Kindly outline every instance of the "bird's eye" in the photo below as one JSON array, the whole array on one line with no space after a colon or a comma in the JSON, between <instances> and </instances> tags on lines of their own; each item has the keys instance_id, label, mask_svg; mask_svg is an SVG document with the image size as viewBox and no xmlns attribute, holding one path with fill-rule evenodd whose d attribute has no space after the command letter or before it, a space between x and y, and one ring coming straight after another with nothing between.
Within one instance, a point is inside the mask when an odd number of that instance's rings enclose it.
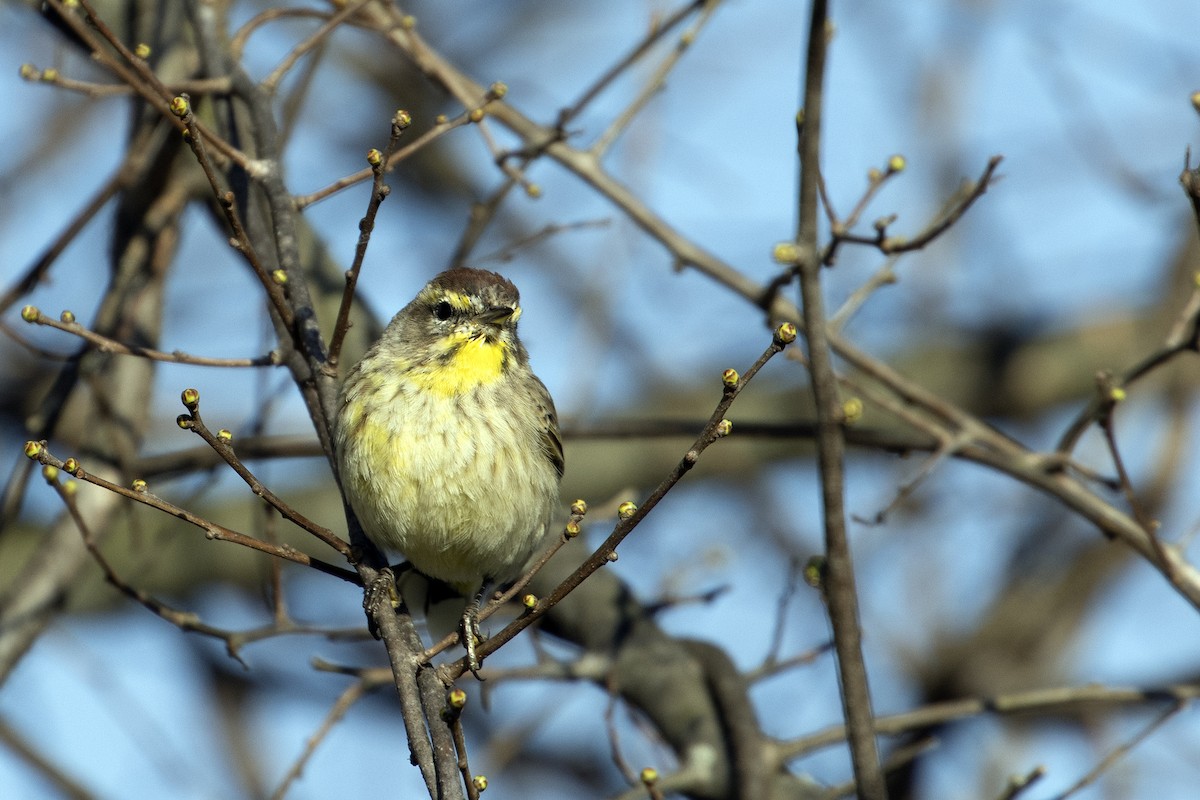
<instances>
[{"instance_id":1,"label":"bird's eye","mask_svg":"<svg viewBox=\"0 0 1200 800\"><path fill-rule=\"evenodd\" d=\"M453 309L450 303L443 300L435 305L433 309L434 316L439 320L444 321L449 319L452 315Z\"/></svg>"}]
</instances>

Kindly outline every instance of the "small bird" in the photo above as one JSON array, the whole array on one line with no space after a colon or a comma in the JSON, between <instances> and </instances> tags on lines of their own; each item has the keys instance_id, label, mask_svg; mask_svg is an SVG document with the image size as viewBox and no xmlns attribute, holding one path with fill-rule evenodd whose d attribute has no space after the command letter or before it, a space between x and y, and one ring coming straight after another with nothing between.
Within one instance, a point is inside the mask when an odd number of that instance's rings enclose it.
<instances>
[{"instance_id":1,"label":"small bird","mask_svg":"<svg viewBox=\"0 0 1200 800\"><path fill-rule=\"evenodd\" d=\"M415 569L471 598L462 617L461 635L470 669L477 674L478 609L489 588L516 580L544 538L556 507L565 458L551 394L530 369L528 354L516 333L521 311L517 287L497 272L455 267L436 276L393 318L381 336L347 376L341 388L334 428L334 443L343 490L367 537L382 550L400 552Z\"/></svg>"}]
</instances>

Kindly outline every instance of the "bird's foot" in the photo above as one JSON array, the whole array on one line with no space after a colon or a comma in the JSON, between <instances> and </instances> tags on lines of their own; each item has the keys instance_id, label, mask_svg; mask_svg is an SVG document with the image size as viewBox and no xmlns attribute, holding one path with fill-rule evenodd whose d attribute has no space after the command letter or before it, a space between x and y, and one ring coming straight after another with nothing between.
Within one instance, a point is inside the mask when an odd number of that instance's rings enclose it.
<instances>
[{"instance_id":1,"label":"bird's foot","mask_svg":"<svg viewBox=\"0 0 1200 800\"><path fill-rule=\"evenodd\" d=\"M476 652L477 644L484 640L478 621L478 615L480 608L480 599L477 597L468 603L461 620L460 639L466 651L466 661L467 667L477 680L483 681L484 679L479 672L481 664Z\"/></svg>"},{"instance_id":2,"label":"bird's foot","mask_svg":"<svg viewBox=\"0 0 1200 800\"><path fill-rule=\"evenodd\" d=\"M396 587L395 576L390 567L384 567L368 587L364 593L363 607L367 617L370 632L374 638L379 639L380 635L375 619L384 603L388 603L393 611L399 608L402 603Z\"/></svg>"}]
</instances>

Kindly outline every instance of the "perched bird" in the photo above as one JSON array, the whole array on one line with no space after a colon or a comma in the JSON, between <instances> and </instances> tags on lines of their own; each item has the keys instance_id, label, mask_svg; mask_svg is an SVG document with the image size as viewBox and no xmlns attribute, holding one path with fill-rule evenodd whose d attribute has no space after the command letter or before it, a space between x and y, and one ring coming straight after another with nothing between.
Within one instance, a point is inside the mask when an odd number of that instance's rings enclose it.
<instances>
[{"instance_id":1,"label":"perched bird","mask_svg":"<svg viewBox=\"0 0 1200 800\"><path fill-rule=\"evenodd\" d=\"M437 275L393 318L381 336L347 376L341 388L334 429L334 443L343 490L366 535L381 549L400 552L419 573L444 582L470 599L462 619L461 633L471 671L477 671L478 610L488 588L516 580L544 538L557 503L564 458L554 404L545 386L530 369L528 355L516 332L521 312L517 287L496 272L456 267Z\"/></svg>"}]
</instances>

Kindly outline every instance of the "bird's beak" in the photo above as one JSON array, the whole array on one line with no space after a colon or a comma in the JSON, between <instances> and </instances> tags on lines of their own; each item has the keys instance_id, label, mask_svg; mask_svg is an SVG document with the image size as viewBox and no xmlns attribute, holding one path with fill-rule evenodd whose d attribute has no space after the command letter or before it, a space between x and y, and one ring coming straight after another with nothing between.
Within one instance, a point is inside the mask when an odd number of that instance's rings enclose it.
<instances>
[{"instance_id":1,"label":"bird's beak","mask_svg":"<svg viewBox=\"0 0 1200 800\"><path fill-rule=\"evenodd\" d=\"M499 325L510 318L516 313L516 309L505 306L499 306L485 310L476 317L477 320L486 324Z\"/></svg>"}]
</instances>

